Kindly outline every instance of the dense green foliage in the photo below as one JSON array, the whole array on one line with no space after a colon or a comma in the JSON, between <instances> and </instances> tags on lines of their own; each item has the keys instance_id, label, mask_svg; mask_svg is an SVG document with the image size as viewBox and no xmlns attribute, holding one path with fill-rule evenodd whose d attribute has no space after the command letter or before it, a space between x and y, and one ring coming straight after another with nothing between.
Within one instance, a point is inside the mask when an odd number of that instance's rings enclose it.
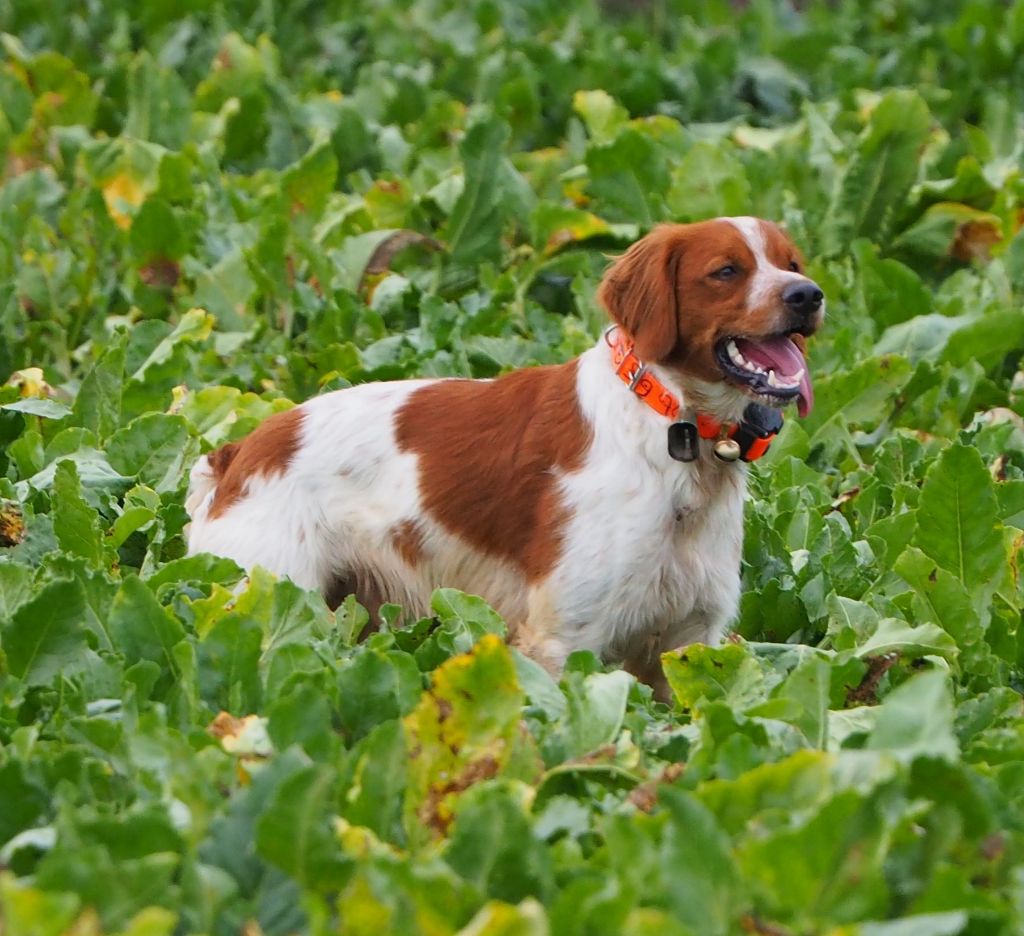
<instances>
[{"instance_id":1,"label":"dense green foliage","mask_svg":"<svg viewBox=\"0 0 1024 936\"><path fill-rule=\"evenodd\" d=\"M13 936L76 933L457 934L996 936L1024 930L1024 747L1020 555L1024 534L1024 233L1024 2L751 2L489 0L0 2L0 379L0 588L0 927ZM670 656L671 710L627 676L577 653L560 685L498 640L505 627L478 599L440 590L432 617L401 629L395 607L372 639L356 644L366 614L350 601L332 615L317 596L257 573L245 585L231 561L183 556L185 472L200 452L242 435L277 408L345 383L419 375L492 375L508 367L567 359L594 341L604 320L592 297L605 260L657 221L739 213L780 219L804 248L829 300L829 322L811 350L818 405L753 470L738 640Z\"/></svg>"}]
</instances>

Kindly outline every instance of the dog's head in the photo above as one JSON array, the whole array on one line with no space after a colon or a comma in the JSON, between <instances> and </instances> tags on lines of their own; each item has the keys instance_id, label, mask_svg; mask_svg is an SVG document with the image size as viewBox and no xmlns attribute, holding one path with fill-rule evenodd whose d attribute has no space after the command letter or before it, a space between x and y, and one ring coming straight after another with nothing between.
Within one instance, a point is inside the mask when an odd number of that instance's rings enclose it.
<instances>
[{"instance_id":1,"label":"dog's head","mask_svg":"<svg viewBox=\"0 0 1024 936\"><path fill-rule=\"evenodd\" d=\"M767 405L782 406L795 400L802 416L808 412L814 400L804 358L805 338L819 329L825 313L822 289L805 275L802 255L786 234L774 223L748 217L718 219L692 224L662 224L635 244L606 271L598 296L615 320L633 340L638 357L649 363L659 363L704 382L726 385Z\"/></svg>"}]
</instances>

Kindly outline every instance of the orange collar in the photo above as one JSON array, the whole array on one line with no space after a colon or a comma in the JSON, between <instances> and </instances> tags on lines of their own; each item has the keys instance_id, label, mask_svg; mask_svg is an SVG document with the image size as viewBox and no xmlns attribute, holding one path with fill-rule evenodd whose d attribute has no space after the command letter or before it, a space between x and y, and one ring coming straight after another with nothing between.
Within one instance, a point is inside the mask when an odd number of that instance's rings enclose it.
<instances>
[{"instance_id":1,"label":"orange collar","mask_svg":"<svg viewBox=\"0 0 1024 936\"><path fill-rule=\"evenodd\" d=\"M633 344L618 326L613 325L605 331L605 340L612 351L612 358L616 373L635 395L656 412L673 421L679 420L681 406L679 400L648 368L635 353ZM696 420L700 436L705 439L717 438L721 434L722 424L706 414L698 414Z\"/></svg>"},{"instance_id":2,"label":"orange collar","mask_svg":"<svg viewBox=\"0 0 1024 936\"><path fill-rule=\"evenodd\" d=\"M717 440L715 454L728 461L738 457L747 462L755 461L765 454L782 425L782 417L779 412L756 404L747 406L741 422L724 424L706 414L698 413L695 420L697 432L704 440ZM634 345L617 325L613 325L605 331L604 337L611 350L616 373L634 394L654 411L672 421L670 433L675 430L681 414L681 403L677 396L662 383L635 354ZM732 451L740 453L727 456L718 453L723 439L732 439L736 444Z\"/></svg>"}]
</instances>

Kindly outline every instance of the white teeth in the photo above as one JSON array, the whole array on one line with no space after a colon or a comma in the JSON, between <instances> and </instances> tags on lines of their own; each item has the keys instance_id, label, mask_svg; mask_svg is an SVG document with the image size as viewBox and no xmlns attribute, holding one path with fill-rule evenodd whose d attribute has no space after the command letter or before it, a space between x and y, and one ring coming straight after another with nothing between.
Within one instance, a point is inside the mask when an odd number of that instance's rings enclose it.
<instances>
[{"instance_id":1,"label":"white teeth","mask_svg":"<svg viewBox=\"0 0 1024 936\"><path fill-rule=\"evenodd\" d=\"M765 373L764 369L755 363L747 360L739 350L734 341L728 341L726 349L732 363L751 372L761 374Z\"/></svg>"},{"instance_id":2,"label":"white teeth","mask_svg":"<svg viewBox=\"0 0 1024 936\"><path fill-rule=\"evenodd\" d=\"M730 340L727 345L727 352L733 363L743 367L749 367L748 363L736 345L734 341Z\"/></svg>"},{"instance_id":3,"label":"white teeth","mask_svg":"<svg viewBox=\"0 0 1024 936\"><path fill-rule=\"evenodd\" d=\"M777 375L774 370L769 371L767 381L768 385L774 388L789 390L799 386L802 375L802 368L801 373L791 380L791 382L786 382Z\"/></svg>"}]
</instances>

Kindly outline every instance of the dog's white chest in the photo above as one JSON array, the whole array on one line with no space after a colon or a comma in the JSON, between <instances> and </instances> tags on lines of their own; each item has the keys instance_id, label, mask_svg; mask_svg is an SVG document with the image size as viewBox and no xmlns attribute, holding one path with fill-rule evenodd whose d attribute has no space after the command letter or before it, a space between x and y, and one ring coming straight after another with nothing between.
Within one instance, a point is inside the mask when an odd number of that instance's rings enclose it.
<instances>
[{"instance_id":1,"label":"dog's white chest","mask_svg":"<svg viewBox=\"0 0 1024 936\"><path fill-rule=\"evenodd\" d=\"M566 629L583 645L605 656L619 656L633 643L658 635L659 642L718 639L722 628L734 613L738 599L744 480L740 466L685 465L665 460L653 463L641 454L618 463L612 458L600 472L586 471L566 486L574 511L554 588L565 587L559 600Z\"/></svg>"}]
</instances>

